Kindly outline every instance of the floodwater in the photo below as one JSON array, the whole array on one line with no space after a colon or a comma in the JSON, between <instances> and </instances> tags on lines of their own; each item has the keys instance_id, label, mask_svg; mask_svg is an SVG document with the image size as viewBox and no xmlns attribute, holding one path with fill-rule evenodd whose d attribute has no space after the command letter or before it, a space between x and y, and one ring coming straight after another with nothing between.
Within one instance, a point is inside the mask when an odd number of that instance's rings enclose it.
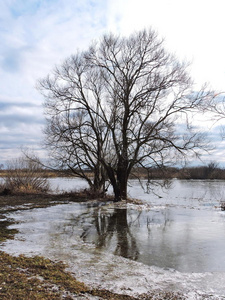
<instances>
[{"instance_id":1,"label":"floodwater","mask_svg":"<svg viewBox=\"0 0 225 300\"><path fill-rule=\"evenodd\" d=\"M145 194L136 180L130 182L129 191L130 196L141 199L144 205L101 203L90 203L86 204L72 203L41 209L13 212L8 216L19 222L12 226L20 231L13 240L5 241L1 246L3 250L13 254L42 255L50 258L67 262L71 271L75 273L77 278L93 286L105 288L134 295L141 293L146 293L150 290L170 290L184 293L188 299L225 299L225 213L220 208L220 203L224 201L225 181L185 181L173 180L170 190L162 190L157 186L152 194ZM85 183L77 179L52 179L51 184L53 189L64 190L81 187L85 187Z\"/></svg>"}]
</instances>

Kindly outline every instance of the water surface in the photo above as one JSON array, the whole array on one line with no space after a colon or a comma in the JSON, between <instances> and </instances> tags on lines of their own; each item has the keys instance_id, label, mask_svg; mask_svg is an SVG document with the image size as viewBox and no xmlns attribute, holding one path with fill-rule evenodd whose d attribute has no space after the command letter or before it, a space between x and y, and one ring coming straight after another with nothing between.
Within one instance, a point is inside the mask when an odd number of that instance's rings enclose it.
<instances>
[{"instance_id":1,"label":"water surface","mask_svg":"<svg viewBox=\"0 0 225 300\"><path fill-rule=\"evenodd\" d=\"M143 200L145 205L119 205L110 203L100 204L83 204L73 203L28 211L20 211L9 215L19 222L13 226L20 231L15 240L5 242L2 246L4 250L13 253L40 254L55 259L65 260L80 279L91 284L113 289L121 293L121 289L130 293L146 292L150 289L168 289L181 291L189 295L191 299L198 299L205 293L210 294L207 299L222 299L225 294L225 212L220 211L220 203L224 198L224 183L220 181L182 181L174 180L172 189L166 192L156 187L155 194L145 194L135 181L132 181L129 190L130 195ZM66 190L66 182L79 187L79 180L68 180L64 179L56 183Z\"/></svg>"}]
</instances>

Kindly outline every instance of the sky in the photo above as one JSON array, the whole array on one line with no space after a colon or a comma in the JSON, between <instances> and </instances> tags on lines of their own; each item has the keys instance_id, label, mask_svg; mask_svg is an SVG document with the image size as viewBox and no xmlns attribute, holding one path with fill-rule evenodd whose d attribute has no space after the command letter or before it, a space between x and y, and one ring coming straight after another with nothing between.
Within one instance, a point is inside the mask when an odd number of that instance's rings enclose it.
<instances>
[{"instance_id":1,"label":"sky","mask_svg":"<svg viewBox=\"0 0 225 300\"><path fill-rule=\"evenodd\" d=\"M62 63L64 59L77 51L87 48L93 40L100 38L103 34L111 32L127 36L134 31L150 27L157 31L159 37L165 38L165 47L180 59L191 62L189 69L190 74L198 87L207 82L211 88L220 91L225 91L225 45L224 38L225 20L224 16L225 6L225 0L113 0L0 0L0 118L0 164L6 164L8 160L21 155L20 147L27 147L35 151L42 159L47 155L42 148L43 132L45 121L43 111L43 98L36 88L38 79L45 77L58 64ZM225 142L220 140L218 123L213 128L211 122L202 120L201 125L209 131L213 142L216 147L209 156L204 157L205 161L214 160L225 164Z\"/></svg>"}]
</instances>

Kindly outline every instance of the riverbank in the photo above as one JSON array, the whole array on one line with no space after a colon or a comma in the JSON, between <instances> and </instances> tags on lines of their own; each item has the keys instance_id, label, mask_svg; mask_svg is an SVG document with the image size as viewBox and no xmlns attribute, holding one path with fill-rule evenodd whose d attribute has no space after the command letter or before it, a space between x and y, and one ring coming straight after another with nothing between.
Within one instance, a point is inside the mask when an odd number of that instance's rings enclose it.
<instances>
[{"instance_id":1,"label":"riverbank","mask_svg":"<svg viewBox=\"0 0 225 300\"><path fill-rule=\"evenodd\" d=\"M61 262L56 262L37 256L33 257L17 256L19 257L12 256L0 251L0 265L1 269L0 278L0 297L2 300L15 299L21 299L25 300L36 299L54 300L63 299L69 300L76 299L109 299L114 300L163 299L174 299L185 299L180 295L174 295L170 292L161 294L157 299L154 295L150 296L141 295L138 298L127 295L116 294L106 290L98 289L92 289L83 283L76 280L70 273L65 271L65 265Z\"/></svg>"},{"instance_id":2,"label":"riverbank","mask_svg":"<svg viewBox=\"0 0 225 300\"><path fill-rule=\"evenodd\" d=\"M80 270L76 268L72 270L72 273L67 272L63 263L59 264L53 258L53 261L46 260L45 258L36 256L28 259L27 257L21 256L21 260L14 257L16 253L9 255L0 251L0 266L1 270L0 281L0 299L27 299L90 299L96 300L105 299L126 299L130 300L137 299L152 299L156 300L163 299L173 300L180 299L190 299L177 292L176 293L163 291L159 290L154 290L150 287L146 294L137 295L127 289L118 289L114 290L103 284L96 285L94 290L92 284L84 285L86 290L76 291L67 289L64 285L65 278L56 284L54 277L57 271L52 267L65 272L71 279L71 283L76 277L76 269L79 273ZM18 230L7 227L13 225L15 221L7 217L12 213L23 210L30 210L33 208L44 208L43 213L47 207L52 206L59 205L59 207L69 207L60 204L74 205L70 202L91 202L95 201L96 205L101 200L91 200L89 196L76 193L66 193L59 195L14 195L0 196L0 242L10 238L12 239ZM13 288L18 280L23 282L21 289L25 296L16 298L16 289ZM32 288L31 292L38 292L36 296L26 296L26 293ZM30 282L30 278L38 281L37 285L31 287ZM15 296L10 297L5 293L10 291L15 292ZM81 283L86 281L78 276L79 280L77 284ZM47 277L43 277L42 270L46 270ZM43 292L47 294L41 298L37 296ZM133 204L140 204L140 201L132 201ZM126 205L125 201L122 206L117 203L118 208ZM37 270L33 270L34 265L38 264ZM197 298L200 299L215 299L210 297L206 298ZM111 199L100 199L104 202ZM29 270L28 274L24 274L25 270ZM17 277L10 278L11 274ZM122 275L126 277L126 272ZM64 278L62 273L60 278ZM90 273L92 270L86 270ZM151 280L151 274L148 280ZM112 284L108 283L109 287ZM42 292L39 292L40 288Z\"/></svg>"},{"instance_id":3,"label":"riverbank","mask_svg":"<svg viewBox=\"0 0 225 300\"><path fill-rule=\"evenodd\" d=\"M83 283L76 280L70 273L65 271L65 265L61 262L54 262L39 256L31 257L19 256L17 257L9 255L3 252L0 252L0 265L1 269L0 278L0 298L5 300L12 299L22 299L24 300L37 299L53 300L64 299L68 300L73 299L104 299L127 300L135 300L138 298L126 295L121 295L104 290L92 289L88 287Z\"/></svg>"},{"instance_id":4,"label":"riverbank","mask_svg":"<svg viewBox=\"0 0 225 300\"><path fill-rule=\"evenodd\" d=\"M169 292L153 292L149 291L148 295L140 295L136 298L129 295L121 295L102 289L92 289L81 282L76 280L74 276L70 273L65 271L66 266L61 262L54 262L44 258L35 256L30 258L23 256L15 257L0 251L0 264L1 272L0 279L0 299L21 299L25 300L36 299L100 299L125 299L129 300L142 299L169 299L173 300L186 298L180 294ZM17 232L15 229L9 229L8 226L13 224L13 220L8 219L7 214L19 210L26 210L36 208L46 207L59 204L65 204L71 202L91 201L89 196L76 193L65 193L61 195L16 195L0 196L0 241L2 242L7 239L12 239ZM101 201L106 201L106 199L101 199Z\"/></svg>"}]
</instances>

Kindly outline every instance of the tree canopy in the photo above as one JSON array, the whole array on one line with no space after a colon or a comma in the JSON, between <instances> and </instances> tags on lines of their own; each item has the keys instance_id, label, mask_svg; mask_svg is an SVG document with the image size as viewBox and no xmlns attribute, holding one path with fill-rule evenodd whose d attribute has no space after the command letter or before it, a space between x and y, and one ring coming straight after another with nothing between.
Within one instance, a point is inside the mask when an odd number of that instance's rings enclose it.
<instances>
[{"instance_id":1,"label":"tree canopy","mask_svg":"<svg viewBox=\"0 0 225 300\"><path fill-rule=\"evenodd\" d=\"M104 192L104 184L107 179L112 185L116 200L126 199L128 179L132 172L140 167L148 170L152 167L159 167L173 163L178 159L184 158L191 153L199 155L205 145L203 134L191 126L189 117L192 112L196 112L204 99L209 95L203 90L197 93L192 91L193 83L187 71L187 65L178 61L175 57L166 51L162 41L152 29L133 33L128 37L122 37L111 34L104 35L101 40L94 43L85 51L80 51L66 59L64 63L56 68L50 75L40 81L39 86L45 97L46 127L46 144L51 151L52 155L62 167L68 167L76 174L86 179L92 189ZM92 170L93 178L88 177L85 170Z\"/></svg>"}]
</instances>

